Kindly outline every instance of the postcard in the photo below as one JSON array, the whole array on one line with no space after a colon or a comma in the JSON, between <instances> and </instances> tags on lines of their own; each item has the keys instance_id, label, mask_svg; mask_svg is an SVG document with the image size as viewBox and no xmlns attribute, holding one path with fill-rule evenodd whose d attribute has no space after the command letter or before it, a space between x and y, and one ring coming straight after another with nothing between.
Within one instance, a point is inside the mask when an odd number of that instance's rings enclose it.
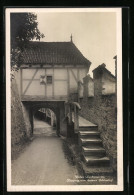
<instances>
[{"instance_id":1,"label":"postcard","mask_svg":"<svg viewBox=\"0 0 134 195\"><path fill-rule=\"evenodd\" d=\"M7 127L6 131L7 185L7 192L17 191L21 192L28 191L114 191L123 191L123 135L122 102L122 8L113 8L6 8L5 16L6 20L6 121Z\"/></svg>"}]
</instances>

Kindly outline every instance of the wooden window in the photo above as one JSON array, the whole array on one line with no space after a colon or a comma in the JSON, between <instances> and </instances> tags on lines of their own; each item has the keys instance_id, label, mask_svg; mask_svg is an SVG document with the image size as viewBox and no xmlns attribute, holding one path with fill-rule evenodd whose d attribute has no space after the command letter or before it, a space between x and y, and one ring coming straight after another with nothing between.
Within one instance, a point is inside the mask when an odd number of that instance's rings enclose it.
<instances>
[{"instance_id":1,"label":"wooden window","mask_svg":"<svg viewBox=\"0 0 134 195\"><path fill-rule=\"evenodd\" d=\"M52 84L52 76L47 76L47 84Z\"/></svg>"}]
</instances>

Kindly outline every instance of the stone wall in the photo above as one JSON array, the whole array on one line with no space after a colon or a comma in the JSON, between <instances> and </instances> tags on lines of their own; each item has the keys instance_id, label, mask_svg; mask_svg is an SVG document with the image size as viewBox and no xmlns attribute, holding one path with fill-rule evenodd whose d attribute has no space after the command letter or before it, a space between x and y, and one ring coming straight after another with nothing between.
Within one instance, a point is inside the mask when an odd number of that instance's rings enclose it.
<instances>
[{"instance_id":1,"label":"stone wall","mask_svg":"<svg viewBox=\"0 0 134 195\"><path fill-rule=\"evenodd\" d=\"M23 145L28 139L30 135L31 127L30 123L28 119L28 112L23 104L21 103L16 80L17 77L15 77L11 82L11 144L12 157L13 159L19 149L21 149L21 145ZM27 118L27 122L26 124L24 118Z\"/></svg>"},{"instance_id":2,"label":"stone wall","mask_svg":"<svg viewBox=\"0 0 134 195\"><path fill-rule=\"evenodd\" d=\"M84 94L83 98L79 99L79 103L80 103L82 110L81 108L80 115L82 116L86 119L92 122L97 125L98 125L98 129L100 132L101 137L103 141L104 149L105 147L108 156L109 156L111 160L111 164L116 172L117 166L117 116L116 109L117 111L116 104L116 94L106 95L102 95L101 91L102 91L101 79L96 75L94 75L94 97L89 97L87 96L87 92L84 92Z\"/></svg>"}]
</instances>

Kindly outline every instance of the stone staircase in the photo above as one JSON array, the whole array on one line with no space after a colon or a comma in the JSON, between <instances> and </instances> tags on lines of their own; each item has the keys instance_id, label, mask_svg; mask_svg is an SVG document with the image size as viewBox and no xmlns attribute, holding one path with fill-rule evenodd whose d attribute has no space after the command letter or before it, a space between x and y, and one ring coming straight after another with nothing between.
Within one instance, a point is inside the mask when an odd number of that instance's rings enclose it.
<instances>
[{"instance_id":1,"label":"stone staircase","mask_svg":"<svg viewBox=\"0 0 134 195\"><path fill-rule=\"evenodd\" d=\"M111 167L110 166L110 160L108 156L106 156L106 152L104 148L103 149L103 144L101 139L100 137L100 133L98 130L98 126L86 120L82 117L79 116L79 131L77 131L78 135L79 144L82 156L82 164L85 175L94 175L109 176L113 174L113 171Z\"/></svg>"}]
</instances>

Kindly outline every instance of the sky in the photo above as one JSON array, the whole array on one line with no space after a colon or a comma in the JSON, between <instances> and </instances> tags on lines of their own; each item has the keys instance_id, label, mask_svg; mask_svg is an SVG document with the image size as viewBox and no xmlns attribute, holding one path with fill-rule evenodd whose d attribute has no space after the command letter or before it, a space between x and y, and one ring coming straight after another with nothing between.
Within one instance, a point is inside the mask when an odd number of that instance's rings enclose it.
<instances>
[{"instance_id":1,"label":"sky","mask_svg":"<svg viewBox=\"0 0 134 195\"><path fill-rule=\"evenodd\" d=\"M113 74L115 75L115 62L113 58L117 54L116 49L116 12L67 12L53 13L55 12L50 13L46 13L37 13L38 29L46 36L40 41L51 42L66 42L70 41L70 37L72 33L73 38L73 42L76 46L87 59L92 63L90 67L89 73L92 77L92 70L104 62L106 64L106 68Z\"/></svg>"}]
</instances>

